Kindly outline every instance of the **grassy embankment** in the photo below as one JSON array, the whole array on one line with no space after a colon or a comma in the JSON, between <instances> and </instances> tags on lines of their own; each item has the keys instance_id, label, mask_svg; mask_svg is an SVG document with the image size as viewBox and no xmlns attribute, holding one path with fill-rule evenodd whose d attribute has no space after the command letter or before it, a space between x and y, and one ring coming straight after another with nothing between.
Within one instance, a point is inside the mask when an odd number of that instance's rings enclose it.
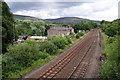
<instances>
[{"instance_id":1,"label":"grassy embankment","mask_svg":"<svg viewBox=\"0 0 120 80\"><path fill-rule=\"evenodd\" d=\"M103 38L103 42L104 46L103 55L105 55L106 59L103 63L102 61L101 74L101 78L108 79L120 79L120 71L119 73L120 65L118 60L119 58L119 49L118 44L119 46L118 41L118 36L112 37L110 37L106 35L103 33L102 34Z\"/></svg>"}]
</instances>

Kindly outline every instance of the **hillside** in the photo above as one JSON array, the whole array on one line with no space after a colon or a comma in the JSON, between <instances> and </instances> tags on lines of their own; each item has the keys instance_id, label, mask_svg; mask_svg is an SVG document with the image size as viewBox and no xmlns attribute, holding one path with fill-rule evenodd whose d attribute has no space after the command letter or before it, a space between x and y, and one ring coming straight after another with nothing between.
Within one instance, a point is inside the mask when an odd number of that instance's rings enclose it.
<instances>
[{"instance_id":1,"label":"hillside","mask_svg":"<svg viewBox=\"0 0 120 80\"><path fill-rule=\"evenodd\" d=\"M51 19L46 19L44 20L55 24L76 24L81 22L82 21L86 21L84 22L88 21L92 21L96 23L100 23L100 21L91 20L82 18L74 17L61 17L63 18Z\"/></svg>"},{"instance_id":2,"label":"hillside","mask_svg":"<svg viewBox=\"0 0 120 80\"><path fill-rule=\"evenodd\" d=\"M29 16L19 15L14 14L14 19L17 21L22 21L20 20L25 21L31 21L42 20L42 19L34 17Z\"/></svg>"},{"instance_id":3,"label":"hillside","mask_svg":"<svg viewBox=\"0 0 120 80\"><path fill-rule=\"evenodd\" d=\"M100 21L91 20L82 18L74 17L64 17L53 19L42 19L34 17L21 15L15 15L14 13L14 17L16 21L22 21L20 20L25 21L31 21L42 20L49 24L77 24L81 22L82 21L86 21L84 22L88 21L92 21L96 23L100 23Z\"/></svg>"}]
</instances>

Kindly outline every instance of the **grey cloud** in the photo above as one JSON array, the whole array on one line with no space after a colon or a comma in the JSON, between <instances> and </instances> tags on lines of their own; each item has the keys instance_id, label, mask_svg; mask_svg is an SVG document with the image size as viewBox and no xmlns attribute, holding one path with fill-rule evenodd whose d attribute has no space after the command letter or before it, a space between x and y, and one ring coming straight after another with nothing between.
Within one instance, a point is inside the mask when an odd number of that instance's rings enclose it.
<instances>
[{"instance_id":1,"label":"grey cloud","mask_svg":"<svg viewBox=\"0 0 120 80\"><path fill-rule=\"evenodd\" d=\"M68 8L74 6L80 5L84 3L76 2L8 2L8 4L12 12L15 12L25 10L32 10L43 9L47 8L45 9L50 8Z\"/></svg>"},{"instance_id":2,"label":"grey cloud","mask_svg":"<svg viewBox=\"0 0 120 80\"><path fill-rule=\"evenodd\" d=\"M103 19L110 20L108 19L112 16L113 18L111 19L115 19L116 14L115 14L111 12L116 12L116 8L111 8L114 7L116 5L117 1L113 0L98 0L100 1L94 0L98 2L89 3L87 2L82 3L84 2L14 2L8 3L10 7L12 12L16 14L22 15L26 15L42 18L44 19L49 18L66 17L71 17L71 16L75 17L75 16L91 18L92 20L92 18L101 20ZM111 13L113 14L110 14Z\"/></svg>"},{"instance_id":3,"label":"grey cloud","mask_svg":"<svg viewBox=\"0 0 120 80\"><path fill-rule=\"evenodd\" d=\"M24 10L29 10L41 8L39 5L43 6L41 5L43 4L36 2L12 2L8 3L11 10L13 12ZM37 6L38 6L38 7L37 8Z\"/></svg>"}]
</instances>

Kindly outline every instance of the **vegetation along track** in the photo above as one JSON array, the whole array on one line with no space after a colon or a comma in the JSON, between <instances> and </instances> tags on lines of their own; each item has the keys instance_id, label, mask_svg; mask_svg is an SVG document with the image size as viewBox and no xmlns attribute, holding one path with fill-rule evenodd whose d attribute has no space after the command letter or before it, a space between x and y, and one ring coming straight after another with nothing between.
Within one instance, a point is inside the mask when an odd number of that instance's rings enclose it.
<instances>
[{"instance_id":1,"label":"vegetation along track","mask_svg":"<svg viewBox=\"0 0 120 80\"><path fill-rule=\"evenodd\" d=\"M89 66L89 62L91 58L92 54L95 50L94 50L96 46L96 41L100 30L98 29L95 29L91 30L88 34L88 35L78 42L76 46L75 46L70 50L69 50L65 56L61 58L56 62L53 63L56 63L51 66L53 67L51 67L46 70L41 74L38 75L40 76L37 76L38 80L41 79L45 79L50 78L48 79L57 78L65 78L69 79L74 78L84 78L84 76L88 66Z\"/></svg>"}]
</instances>

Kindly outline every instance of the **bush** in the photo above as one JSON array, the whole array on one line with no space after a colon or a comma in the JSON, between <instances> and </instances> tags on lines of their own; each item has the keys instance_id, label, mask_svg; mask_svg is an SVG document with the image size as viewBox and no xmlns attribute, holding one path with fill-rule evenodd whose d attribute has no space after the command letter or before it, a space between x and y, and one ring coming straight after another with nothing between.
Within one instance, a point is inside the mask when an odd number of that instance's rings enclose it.
<instances>
[{"instance_id":1,"label":"bush","mask_svg":"<svg viewBox=\"0 0 120 80\"><path fill-rule=\"evenodd\" d=\"M35 45L36 43L37 42L33 39L28 39L24 42L30 44L31 45Z\"/></svg>"},{"instance_id":2,"label":"bush","mask_svg":"<svg viewBox=\"0 0 120 80\"><path fill-rule=\"evenodd\" d=\"M107 79L115 79L119 80L120 78L120 63L118 66L117 63L115 61L111 61L107 60L103 65L101 71L101 77Z\"/></svg>"},{"instance_id":3,"label":"bush","mask_svg":"<svg viewBox=\"0 0 120 80\"><path fill-rule=\"evenodd\" d=\"M29 66L27 65L31 64L32 60L36 59L39 55L39 50L38 46L34 45L30 45L27 43L23 43L25 44L20 44L10 45L8 49L9 56L13 59L13 61L20 63L22 65Z\"/></svg>"},{"instance_id":4,"label":"bush","mask_svg":"<svg viewBox=\"0 0 120 80\"><path fill-rule=\"evenodd\" d=\"M82 32L78 32L80 33L77 33L76 37L77 39L84 35Z\"/></svg>"},{"instance_id":5,"label":"bush","mask_svg":"<svg viewBox=\"0 0 120 80\"><path fill-rule=\"evenodd\" d=\"M56 53L58 54L64 51L62 50L64 49L57 49Z\"/></svg>"},{"instance_id":6,"label":"bush","mask_svg":"<svg viewBox=\"0 0 120 80\"><path fill-rule=\"evenodd\" d=\"M56 45L58 49L64 49L65 45L69 44L68 43L67 39L65 38L67 37L55 36L53 37L52 38L51 42L52 42Z\"/></svg>"},{"instance_id":7,"label":"bush","mask_svg":"<svg viewBox=\"0 0 120 80\"><path fill-rule=\"evenodd\" d=\"M73 38L75 38L75 34L74 33L70 33L70 37Z\"/></svg>"},{"instance_id":8,"label":"bush","mask_svg":"<svg viewBox=\"0 0 120 80\"><path fill-rule=\"evenodd\" d=\"M71 43L71 39L68 37L66 37L54 36L50 38L49 41L39 42L37 43L33 40L28 40L24 43L11 45L10 44L7 50L9 52L7 53L3 56L2 64L3 63L2 65L3 69L3 73L2 77L5 78L16 76L20 76L18 77L22 76L20 72L21 71L31 66L32 66L32 64L39 60L40 61L44 61L42 62L46 61L47 58L51 57L52 54L59 53L63 51L62 49L64 49L66 45L69 45L67 44ZM49 58L48 60L50 60Z\"/></svg>"},{"instance_id":9,"label":"bush","mask_svg":"<svg viewBox=\"0 0 120 80\"><path fill-rule=\"evenodd\" d=\"M37 60L40 59L44 59L48 57L49 56L51 56L47 53L43 52L39 52L39 55Z\"/></svg>"},{"instance_id":10,"label":"bush","mask_svg":"<svg viewBox=\"0 0 120 80\"><path fill-rule=\"evenodd\" d=\"M40 41L39 46L40 51L46 52L50 54L51 56L51 54L55 54L56 52L57 46L53 44L53 43L49 41L50 42L46 41L43 41L45 42L41 42Z\"/></svg>"},{"instance_id":11,"label":"bush","mask_svg":"<svg viewBox=\"0 0 120 80\"><path fill-rule=\"evenodd\" d=\"M115 37L110 37L105 41L106 43L105 42L105 47L104 52L107 58L107 59L103 64L101 71L101 77L103 78L107 78L107 79L111 78L114 79L112 78L117 79L119 80L120 78L120 61L119 60L120 56L119 52L120 48L118 44L118 36Z\"/></svg>"},{"instance_id":12,"label":"bush","mask_svg":"<svg viewBox=\"0 0 120 80\"><path fill-rule=\"evenodd\" d=\"M72 41L70 37L68 36L66 36L66 38L68 42L68 43L72 43Z\"/></svg>"},{"instance_id":13,"label":"bush","mask_svg":"<svg viewBox=\"0 0 120 80\"><path fill-rule=\"evenodd\" d=\"M107 40L107 44L113 43L114 39L114 37L109 37Z\"/></svg>"},{"instance_id":14,"label":"bush","mask_svg":"<svg viewBox=\"0 0 120 80\"><path fill-rule=\"evenodd\" d=\"M19 72L20 71L32 65L33 62L38 60L39 59L44 59L48 57L49 55L48 53L44 53L39 51L39 49L38 45L32 44L25 43L21 44L17 44L11 45L8 47L8 53L6 53L3 57L2 63L3 71L3 77L11 77L9 76L14 74L12 73L18 74Z\"/></svg>"}]
</instances>

